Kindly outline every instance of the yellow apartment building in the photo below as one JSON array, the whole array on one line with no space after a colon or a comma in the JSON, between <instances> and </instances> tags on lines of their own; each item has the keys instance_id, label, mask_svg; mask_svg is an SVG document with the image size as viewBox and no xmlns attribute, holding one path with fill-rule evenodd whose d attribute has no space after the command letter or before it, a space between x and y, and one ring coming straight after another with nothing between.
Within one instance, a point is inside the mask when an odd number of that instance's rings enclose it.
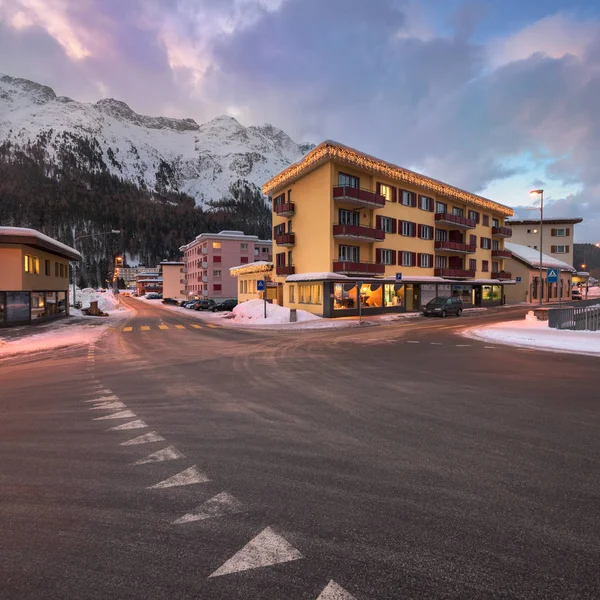
<instances>
[{"instance_id":1,"label":"yellow apartment building","mask_svg":"<svg viewBox=\"0 0 600 600\"><path fill-rule=\"evenodd\" d=\"M179 300L187 299L186 288L186 282L184 268L186 263L177 261L164 261L159 264L159 275L162 280L162 292L163 298L173 298Z\"/></svg>"},{"instance_id":2,"label":"yellow apartment building","mask_svg":"<svg viewBox=\"0 0 600 600\"><path fill-rule=\"evenodd\" d=\"M262 189L272 200L275 279L280 285L279 303L328 317L358 314L359 307L367 313L417 311L435 296L459 296L467 306L484 306L504 303L504 285L511 283L511 274L504 270L504 261L512 255L504 249L504 239L512 235L504 220L514 214L511 208L376 158L332 141L326 141L267 182Z\"/></svg>"},{"instance_id":3,"label":"yellow apartment building","mask_svg":"<svg viewBox=\"0 0 600 600\"><path fill-rule=\"evenodd\" d=\"M68 315L69 307L69 261L81 261L81 255L76 250L33 229L14 227L0 227L0 327L38 322L48 319Z\"/></svg>"}]
</instances>

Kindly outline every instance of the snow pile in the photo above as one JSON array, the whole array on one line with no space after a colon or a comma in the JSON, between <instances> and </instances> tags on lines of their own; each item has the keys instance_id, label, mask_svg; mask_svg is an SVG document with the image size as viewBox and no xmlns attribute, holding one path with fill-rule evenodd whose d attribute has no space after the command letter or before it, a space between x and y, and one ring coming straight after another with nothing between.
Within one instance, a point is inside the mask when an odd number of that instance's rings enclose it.
<instances>
[{"instance_id":1,"label":"snow pile","mask_svg":"<svg viewBox=\"0 0 600 600\"><path fill-rule=\"evenodd\" d=\"M269 324L285 324L290 323L290 309L273 304L267 303L267 319L264 318L264 300L256 300L248 301L237 305L233 310L233 321L237 323L249 323L262 325ZM297 322L304 322L321 320L321 317L302 310L297 310Z\"/></svg>"},{"instance_id":2,"label":"snow pile","mask_svg":"<svg viewBox=\"0 0 600 600\"><path fill-rule=\"evenodd\" d=\"M101 291L90 288L85 288L82 290L77 287L76 290L76 301L81 304L81 309L85 309L89 308L92 301L98 301L98 306L100 310L107 313L111 313L122 309L118 301L111 290L105 290ZM72 292L71 290L70 295L72 300Z\"/></svg>"}]
</instances>

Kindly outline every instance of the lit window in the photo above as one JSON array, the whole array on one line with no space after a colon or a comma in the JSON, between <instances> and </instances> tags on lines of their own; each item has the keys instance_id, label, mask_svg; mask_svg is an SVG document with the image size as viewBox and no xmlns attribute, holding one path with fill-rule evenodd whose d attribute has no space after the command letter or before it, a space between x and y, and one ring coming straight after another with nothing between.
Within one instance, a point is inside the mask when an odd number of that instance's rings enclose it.
<instances>
[{"instance_id":1,"label":"lit window","mask_svg":"<svg viewBox=\"0 0 600 600\"><path fill-rule=\"evenodd\" d=\"M295 297L294 299L295 293L295 287L294 285L290 285L289 288L289 302L291 303L295 303Z\"/></svg>"},{"instance_id":2,"label":"lit window","mask_svg":"<svg viewBox=\"0 0 600 600\"><path fill-rule=\"evenodd\" d=\"M24 255L24 269L25 273L32 273L33 266L32 261L32 257L29 255Z\"/></svg>"},{"instance_id":3,"label":"lit window","mask_svg":"<svg viewBox=\"0 0 600 600\"><path fill-rule=\"evenodd\" d=\"M221 249L221 242L214 241L212 244L212 248L215 249Z\"/></svg>"},{"instance_id":4,"label":"lit window","mask_svg":"<svg viewBox=\"0 0 600 600\"><path fill-rule=\"evenodd\" d=\"M392 189L389 185L380 184L380 190L379 192L381 196L385 197L386 200L390 202L392 201Z\"/></svg>"}]
</instances>

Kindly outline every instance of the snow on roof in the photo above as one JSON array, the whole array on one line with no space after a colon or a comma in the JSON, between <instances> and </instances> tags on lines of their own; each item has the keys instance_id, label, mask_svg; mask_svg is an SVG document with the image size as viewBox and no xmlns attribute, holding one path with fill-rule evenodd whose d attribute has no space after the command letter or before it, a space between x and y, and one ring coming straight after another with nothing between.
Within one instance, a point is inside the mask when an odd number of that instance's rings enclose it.
<instances>
[{"instance_id":1,"label":"snow on roof","mask_svg":"<svg viewBox=\"0 0 600 600\"><path fill-rule=\"evenodd\" d=\"M342 275L338 273L328 272L309 272L307 273L297 274L291 275L286 278L286 282L305 281L319 281L335 279L335 280L346 279L350 279L348 276Z\"/></svg>"},{"instance_id":2,"label":"snow on roof","mask_svg":"<svg viewBox=\"0 0 600 600\"><path fill-rule=\"evenodd\" d=\"M285 282L323 281L328 280L345 281L356 282L354 281L380 282L384 283L397 282L395 276L377 278L370 276L366 276L350 277L342 274L330 272L313 272L311 273L296 274L287 277ZM474 283L487 284L510 284L515 282L510 280L486 279L452 280L436 276L405 276L399 283L434 283L457 284L470 284Z\"/></svg>"},{"instance_id":3,"label":"snow on roof","mask_svg":"<svg viewBox=\"0 0 600 600\"><path fill-rule=\"evenodd\" d=\"M0 226L0 242L9 243L20 243L40 247L40 248L72 260L82 260L82 256L77 250L50 237L34 229L17 227L8 227Z\"/></svg>"},{"instance_id":4,"label":"snow on roof","mask_svg":"<svg viewBox=\"0 0 600 600\"><path fill-rule=\"evenodd\" d=\"M583 218L576 217L578 218L543 218L543 224L546 225L550 224L557 225L562 225L577 224L582 222ZM540 221L539 219L525 220L519 220L507 219L506 224L507 226L522 225L539 225Z\"/></svg>"},{"instance_id":5,"label":"snow on roof","mask_svg":"<svg viewBox=\"0 0 600 600\"><path fill-rule=\"evenodd\" d=\"M184 262L174 261L164 261L160 263L159 264L163 266L168 265L182 265L186 264Z\"/></svg>"},{"instance_id":6,"label":"snow on roof","mask_svg":"<svg viewBox=\"0 0 600 600\"><path fill-rule=\"evenodd\" d=\"M540 268L540 255L539 250L522 245L506 242L505 243L504 248L510 251L514 257L532 267ZM560 268L560 270L574 272L576 271L572 266L567 263L546 254L542 254L542 267Z\"/></svg>"},{"instance_id":7,"label":"snow on roof","mask_svg":"<svg viewBox=\"0 0 600 600\"><path fill-rule=\"evenodd\" d=\"M256 262L239 265L229 268L230 274L235 275L240 274L234 271L238 271L248 273L266 271L270 271L273 267L273 263L268 261L254 261Z\"/></svg>"}]
</instances>

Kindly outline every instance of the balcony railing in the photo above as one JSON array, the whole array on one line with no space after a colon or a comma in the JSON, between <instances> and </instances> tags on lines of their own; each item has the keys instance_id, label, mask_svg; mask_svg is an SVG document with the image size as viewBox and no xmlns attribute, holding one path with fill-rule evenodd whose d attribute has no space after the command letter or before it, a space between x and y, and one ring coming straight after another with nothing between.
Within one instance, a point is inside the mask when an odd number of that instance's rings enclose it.
<instances>
[{"instance_id":1,"label":"balcony railing","mask_svg":"<svg viewBox=\"0 0 600 600\"><path fill-rule=\"evenodd\" d=\"M435 247L436 251L440 252L461 253L476 253L476 246L460 242L446 241L435 241Z\"/></svg>"},{"instance_id":2,"label":"balcony railing","mask_svg":"<svg viewBox=\"0 0 600 600\"><path fill-rule=\"evenodd\" d=\"M295 274L295 266L293 265L277 265L276 268L276 275L279 276L287 276Z\"/></svg>"},{"instance_id":3,"label":"balcony railing","mask_svg":"<svg viewBox=\"0 0 600 600\"><path fill-rule=\"evenodd\" d=\"M333 224L333 235L335 238L354 239L361 239L375 242L385 240L385 232L374 228L365 226L348 224Z\"/></svg>"},{"instance_id":4,"label":"balcony railing","mask_svg":"<svg viewBox=\"0 0 600 600\"><path fill-rule=\"evenodd\" d=\"M201 253L203 254L207 254L208 252L208 248L204 247L201 248Z\"/></svg>"},{"instance_id":5,"label":"balcony railing","mask_svg":"<svg viewBox=\"0 0 600 600\"><path fill-rule=\"evenodd\" d=\"M435 268L434 272L435 276L444 277L444 278L465 279L474 278L476 273L475 270L470 270L450 268Z\"/></svg>"},{"instance_id":6,"label":"balcony railing","mask_svg":"<svg viewBox=\"0 0 600 600\"><path fill-rule=\"evenodd\" d=\"M275 240L277 245L282 246L295 246L295 234L291 233L286 233L275 236Z\"/></svg>"},{"instance_id":7,"label":"balcony railing","mask_svg":"<svg viewBox=\"0 0 600 600\"><path fill-rule=\"evenodd\" d=\"M512 258L512 252L508 250L504 250L499 249L495 250L492 250L492 257L497 258L505 258L507 259Z\"/></svg>"},{"instance_id":8,"label":"balcony railing","mask_svg":"<svg viewBox=\"0 0 600 600\"><path fill-rule=\"evenodd\" d=\"M385 272L385 265L368 262L359 262L339 260L340 261L334 261L333 266L333 272L345 274L368 275L374 276L379 275L383 275Z\"/></svg>"},{"instance_id":9,"label":"balcony railing","mask_svg":"<svg viewBox=\"0 0 600 600\"><path fill-rule=\"evenodd\" d=\"M492 227L492 236L497 237L509 238L512 237L512 229L507 227Z\"/></svg>"},{"instance_id":10,"label":"balcony railing","mask_svg":"<svg viewBox=\"0 0 600 600\"><path fill-rule=\"evenodd\" d=\"M208 281L208 276L202 276L201 280L202 280L203 283L207 283Z\"/></svg>"},{"instance_id":11,"label":"balcony railing","mask_svg":"<svg viewBox=\"0 0 600 600\"><path fill-rule=\"evenodd\" d=\"M491 279L507 280L511 280L513 275L509 272L501 271L503 272L491 272Z\"/></svg>"},{"instance_id":12,"label":"balcony railing","mask_svg":"<svg viewBox=\"0 0 600 600\"><path fill-rule=\"evenodd\" d=\"M187 284L187 279L180 279L180 284L185 284L183 285Z\"/></svg>"},{"instance_id":13,"label":"balcony railing","mask_svg":"<svg viewBox=\"0 0 600 600\"><path fill-rule=\"evenodd\" d=\"M384 207L386 203L385 197L367 190L346 186L337 186L333 188L333 200L357 206L376 209Z\"/></svg>"},{"instance_id":14,"label":"balcony railing","mask_svg":"<svg viewBox=\"0 0 600 600\"><path fill-rule=\"evenodd\" d=\"M202 261L201 264L201 268L205 269L208 268L208 262L206 261Z\"/></svg>"},{"instance_id":15,"label":"balcony railing","mask_svg":"<svg viewBox=\"0 0 600 600\"><path fill-rule=\"evenodd\" d=\"M452 214L450 213L444 212L442 213L435 213L435 219L436 223L443 223L455 226L459 228L466 229L474 229L477 224L475 220L469 219L465 217Z\"/></svg>"},{"instance_id":16,"label":"balcony railing","mask_svg":"<svg viewBox=\"0 0 600 600\"><path fill-rule=\"evenodd\" d=\"M286 202L288 203L276 204L274 206L274 212L279 216L285 216L283 217L293 216L295 212L295 204L292 202Z\"/></svg>"}]
</instances>

